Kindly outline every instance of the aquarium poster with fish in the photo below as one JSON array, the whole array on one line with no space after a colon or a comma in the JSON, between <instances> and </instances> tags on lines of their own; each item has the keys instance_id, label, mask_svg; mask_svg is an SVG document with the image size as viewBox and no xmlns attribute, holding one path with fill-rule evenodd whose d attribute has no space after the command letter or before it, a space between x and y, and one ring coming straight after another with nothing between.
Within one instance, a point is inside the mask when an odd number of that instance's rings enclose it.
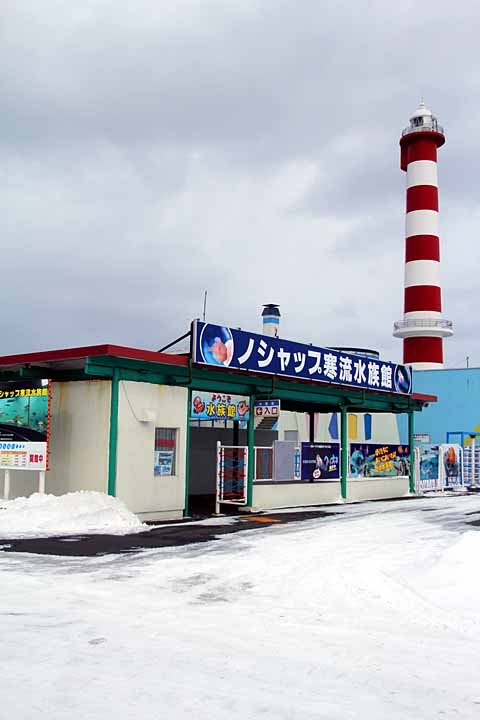
<instances>
[{"instance_id":1,"label":"aquarium poster with fish","mask_svg":"<svg viewBox=\"0 0 480 720\"><path fill-rule=\"evenodd\" d=\"M0 469L17 469L42 471L48 469L48 447L50 416L50 388L48 380L38 379L29 379L20 381L0 382Z\"/></svg>"},{"instance_id":2,"label":"aquarium poster with fish","mask_svg":"<svg viewBox=\"0 0 480 720\"><path fill-rule=\"evenodd\" d=\"M385 445L366 443L359 444L353 443L350 446L350 473L352 477L384 477L407 476L410 469L409 446L405 445L400 446L396 445Z\"/></svg>"}]
</instances>

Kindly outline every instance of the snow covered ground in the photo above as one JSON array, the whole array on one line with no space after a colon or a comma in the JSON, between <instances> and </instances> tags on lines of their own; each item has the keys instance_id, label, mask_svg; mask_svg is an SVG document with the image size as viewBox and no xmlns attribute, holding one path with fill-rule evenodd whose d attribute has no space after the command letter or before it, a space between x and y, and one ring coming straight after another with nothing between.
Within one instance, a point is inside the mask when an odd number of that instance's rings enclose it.
<instances>
[{"instance_id":1,"label":"snow covered ground","mask_svg":"<svg viewBox=\"0 0 480 720\"><path fill-rule=\"evenodd\" d=\"M480 519L480 497L462 497L345 506L339 516L237 533L207 544L86 559L0 553L1 578L0 711L1 720L111 720L127 720L147 717L180 720L321 719L412 720L480 717L480 531L464 522Z\"/></svg>"}]
</instances>

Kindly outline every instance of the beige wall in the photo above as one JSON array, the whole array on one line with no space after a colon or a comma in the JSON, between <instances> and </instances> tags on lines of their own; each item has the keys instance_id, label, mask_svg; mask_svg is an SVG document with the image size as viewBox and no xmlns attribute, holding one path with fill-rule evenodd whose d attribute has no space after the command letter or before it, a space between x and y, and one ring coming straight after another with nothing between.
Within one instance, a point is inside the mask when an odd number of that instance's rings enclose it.
<instances>
[{"instance_id":1,"label":"beige wall","mask_svg":"<svg viewBox=\"0 0 480 720\"><path fill-rule=\"evenodd\" d=\"M253 498L253 510L269 509L310 505L342 503L340 481L337 482L299 483L286 483L254 485ZM347 503L378 499L386 499L403 497L409 494L409 480L405 477L385 478L362 480L348 478L347 485Z\"/></svg>"},{"instance_id":2,"label":"beige wall","mask_svg":"<svg viewBox=\"0 0 480 720\"><path fill-rule=\"evenodd\" d=\"M110 381L52 382L51 431L49 449L49 470L46 474L45 489L47 493L59 495L80 490L91 490L106 492L108 480L108 454L110 395ZM38 490L38 472L11 471L10 498L30 495ZM0 492L3 494L3 477Z\"/></svg>"},{"instance_id":3,"label":"beige wall","mask_svg":"<svg viewBox=\"0 0 480 720\"><path fill-rule=\"evenodd\" d=\"M379 499L385 499L402 497L408 495L409 491L409 481L408 477L394 477L390 478L378 478L365 480L349 479L347 486L348 501L352 502Z\"/></svg>"},{"instance_id":4,"label":"beige wall","mask_svg":"<svg viewBox=\"0 0 480 720\"><path fill-rule=\"evenodd\" d=\"M375 443L395 444L399 443L399 434L396 415L388 413L372 413L372 438L366 442ZM298 442L309 442L308 414L286 411L281 411L278 426L279 439L284 439L284 431L298 431ZM316 413L316 425L315 442L332 442L328 429L332 414ZM363 413L356 413L358 418L358 433L356 437L351 439L350 442L365 442ZM340 424L340 413L338 413L338 424Z\"/></svg>"},{"instance_id":5,"label":"beige wall","mask_svg":"<svg viewBox=\"0 0 480 720\"><path fill-rule=\"evenodd\" d=\"M51 427L49 469L46 476L46 492L56 494L85 490L107 492L111 383L103 380L71 382L52 382Z\"/></svg>"},{"instance_id":6,"label":"beige wall","mask_svg":"<svg viewBox=\"0 0 480 720\"><path fill-rule=\"evenodd\" d=\"M328 504L342 502L340 486L339 482L326 482L322 483L285 483L258 485L254 485L253 492L253 509L256 510L273 508L302 506L307 505Z\"/></svg>"},{"instance_id":7,"label":"beige wall","mask_svg":"<svg viewBox=\"0 0 480 720\"><path fill-rule=\"evenodd\" d=\"M125 502L128 508L145 519L175 519L183 516L185 485L185 464L186 450L185 441L187 414L187 390L183 388L156 385L148 383L129 382L121 381L119 389L119 410L116 495ZM155 427L177 428L176 475L168 477L154 475L154 449ZM153 417L152 421L142 422L149 415Z\"/></svg>"}]
</instances>

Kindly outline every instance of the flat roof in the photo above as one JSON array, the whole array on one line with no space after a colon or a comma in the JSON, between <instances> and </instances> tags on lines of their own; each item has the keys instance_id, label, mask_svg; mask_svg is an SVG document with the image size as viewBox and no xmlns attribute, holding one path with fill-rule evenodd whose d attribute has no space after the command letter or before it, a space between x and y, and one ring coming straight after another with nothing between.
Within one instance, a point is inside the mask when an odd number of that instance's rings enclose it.
<instances>
[{"instance_id":1,"label":"flat roof","mask_svg":"<svg viewBox=\"0 0 480 720\"><path fill-rule=\"evenodd\" d=\"M123 379L178 385L200 390L210 388L214 391L220 390L238 394L250 394L258 386L264 388L271 383L271 390L258 391L273 397L276 393L288 403L287 395L297 394L292 401L312 410L324 402L326 412L335 411L341 402L349 403L345 399L346 394L355 399L354 404L359 411L368 412L370 407L385 412L404 412L406 405L421 409L424 405L438 401L436 396L418 393L407 395L358 388L331 383L305 380L278 375L260 374L239 369L211 367L207 365L192 363L189 354L174 354L108 344L95 345L10 355L0 357L0 378L3 373L10 379L17 373L23 377L33 372L36 377L50 377L54 380L91 380L100 378L107 379L112 376L112 369L117 366L123 373Z\"/></svg>"},{"instance_id":2,"label":"flat roof","mask_svg":"<svg viewBox=\"0 0 480 720\"><path fill-rule=\"evenodd\" d=\"M38 367L52 368L60 370L81 369L85 366L85 362L88 357L108 356L150 362L165 363L180 366L188 366L188 357L184 355L178 355L109 344L96 345L45 351L33 352L22 354L0 356L0 368L13 371L31 365Z\"/></svg>"}]
</instances>

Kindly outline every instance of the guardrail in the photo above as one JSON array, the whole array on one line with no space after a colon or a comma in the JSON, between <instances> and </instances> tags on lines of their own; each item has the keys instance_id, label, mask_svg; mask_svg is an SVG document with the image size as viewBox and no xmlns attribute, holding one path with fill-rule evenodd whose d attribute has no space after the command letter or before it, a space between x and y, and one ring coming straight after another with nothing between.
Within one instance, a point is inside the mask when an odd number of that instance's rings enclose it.
<instances>
[{"instance_id":1,"label":"guardrail","mask_svg":"<svg viewBox=\"0 0 480 720\"><path fill-rule=\"evenodd\" d=\"M417 327L420 328L442 328L446 329L453 330L453 322L448 320L443 319L439 320L431 319L433 320L423 319L412 319L410 320L398 321L394 322L394 330L398 330Z\"/></svg>"},{"instance_id":2,"label":"guardrail","mask_svg":"<svg viewBox=\"0 0 480 720\"><path fill-rule=\"evenodd\" d=\"M429 123L431 124L425 124L421 126L415 127L410 126L405 128L402 132L402 137L408 134L416 132L436 132L444 135L444 128L437 124Z\"/></svg>"}]
</instances>

